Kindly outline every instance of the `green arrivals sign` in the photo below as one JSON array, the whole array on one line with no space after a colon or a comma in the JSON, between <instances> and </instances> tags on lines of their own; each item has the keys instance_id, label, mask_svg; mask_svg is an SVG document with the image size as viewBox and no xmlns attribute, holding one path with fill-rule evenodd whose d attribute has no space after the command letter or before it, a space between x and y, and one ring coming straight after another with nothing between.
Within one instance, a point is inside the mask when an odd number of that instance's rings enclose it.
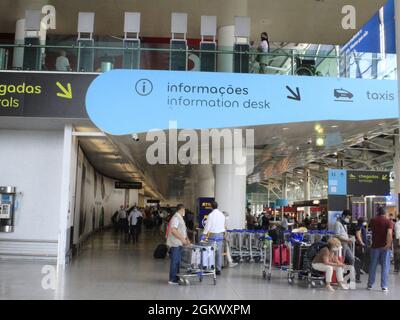
<instances>
[{"instance_id":1,"label":"green arrivals sign","mask_svg":"<svg viewBox=\"0 0 400 320\"><path fill-rule=\"evenodd\" d=\"M65 118L88 118L85 107L85 98L88 87L97 76L97 74L47 73L45 72L0 72L0 116L17 117L42 117Z\"/></svg>"}]
</instances>

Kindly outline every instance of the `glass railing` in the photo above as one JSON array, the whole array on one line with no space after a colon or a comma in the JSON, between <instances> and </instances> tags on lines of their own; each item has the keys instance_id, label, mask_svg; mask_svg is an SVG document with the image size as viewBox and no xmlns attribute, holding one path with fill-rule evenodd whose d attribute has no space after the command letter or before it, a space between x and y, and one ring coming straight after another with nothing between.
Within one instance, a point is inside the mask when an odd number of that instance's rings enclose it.
<instances>
[{"instance_id":1,"label":"glass railing","mask_svg":"<svg viewBox=\"0 0 400 320\"><path fill-rule=\"evenodd\" d=\"M252 47L246 48L218 47L218 49L207 49L196 47L187 47L179 44L172 46L168 43L155 44L128 42L115 42L69 41L61 42L47 41L46 45L34 42L27 44L4 44L0 42L0 70L21 70L39 71L104 72L113 69L136 69L229 72L265 74L355 78L372 79L386 79L395 80L397 67L396 60L396 55L386 55L363 53L338 53L336 46L326 46L329 50L315 52L311 50L298 49L271 48L270 53L263 53Z\"/></svg>"}]
</instances>

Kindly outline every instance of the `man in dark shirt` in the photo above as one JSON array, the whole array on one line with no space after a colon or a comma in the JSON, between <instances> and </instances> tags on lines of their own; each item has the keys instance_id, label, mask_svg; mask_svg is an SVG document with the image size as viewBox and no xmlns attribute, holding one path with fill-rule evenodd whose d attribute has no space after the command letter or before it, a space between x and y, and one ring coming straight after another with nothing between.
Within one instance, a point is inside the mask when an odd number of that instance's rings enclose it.
<instances>
[{"instance_id":1,"label":"man in dark shirt","mask_svg":"<svg viewBox=\"0 0 400 320\"><path fill-rule=\"evenodd\" d=\"M370 263L368 285L368 290L371 290L375 282L376 270L378 263L381 264L381 285L382 291L387 292L388 290L388 276L390 268L390 263L391 249L393 237L393 222L386 217L386 212L384 208L380 207L377 212L377 216L371 219L370 226L372 233L371 259Z\"/></svg>"},{"instance_id":2,"label":"man in dark shirt","mask_svg":"<svg viewBox=\"0 0 400 320\"><path fill-rule=\"evenodd\" d=\"M262 221L262 230L268 230L269 228L269 223L270 225L269 221L268 212L264 212L263 214Z\"/></svg>"}]
</instances>

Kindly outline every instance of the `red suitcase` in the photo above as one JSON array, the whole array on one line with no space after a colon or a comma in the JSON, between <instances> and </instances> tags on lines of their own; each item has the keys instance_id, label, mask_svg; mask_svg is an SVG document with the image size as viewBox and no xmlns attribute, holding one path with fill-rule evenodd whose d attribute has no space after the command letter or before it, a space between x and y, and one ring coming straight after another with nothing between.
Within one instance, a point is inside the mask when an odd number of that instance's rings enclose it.
<instances>
[{"instance_id":1,"label":"red suitcase","mask_svg":"<svg viewBox=\"0 0 400 320\"><path fill-rule=\"evenodd\" d=\"M277 266L288 265L290 260L290 256L289 248L285 245L275 245L273 246L272 259L273 265Z\"/></svg>"}]
</instances>

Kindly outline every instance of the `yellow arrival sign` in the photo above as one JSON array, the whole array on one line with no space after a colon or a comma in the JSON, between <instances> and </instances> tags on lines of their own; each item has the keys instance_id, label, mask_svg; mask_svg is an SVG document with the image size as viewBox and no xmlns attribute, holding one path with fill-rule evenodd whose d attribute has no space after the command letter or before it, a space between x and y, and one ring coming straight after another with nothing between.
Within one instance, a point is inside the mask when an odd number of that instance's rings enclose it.
<instances>
[{"instance_id":1,"label":"yellow arrival sign","mask_svg":"<svg viewBox=\"0 0 400 320\"><path fill-rule=\"evenodd\" d=\"M60 92L57 93L57 96L63 98L68 99L72 99L73 97L72 92L72 88L71 83L67 83L67 88L66 88L58 81L57 80L56 84L58 88L62 91L62 93Z\"/></svg>"}]
</instances>

